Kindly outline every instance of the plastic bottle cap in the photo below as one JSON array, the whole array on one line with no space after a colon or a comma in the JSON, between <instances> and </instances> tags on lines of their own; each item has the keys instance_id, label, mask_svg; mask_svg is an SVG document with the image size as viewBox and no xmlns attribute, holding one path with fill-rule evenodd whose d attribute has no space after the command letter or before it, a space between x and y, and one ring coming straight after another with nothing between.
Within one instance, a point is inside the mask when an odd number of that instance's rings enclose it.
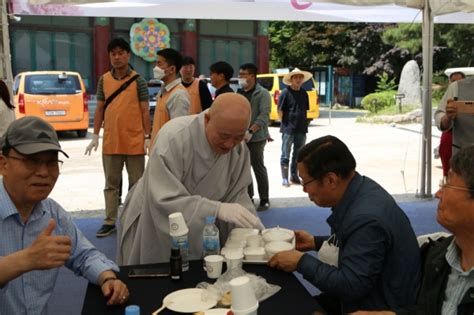
<instances>
[{"instance_id":1,"label":"plastic bottle cap","mask_svg":"<svg viewBox=\"0 0 474 315\"><path fill-rule=\"evenodd\" d=\"M180 249L178 248L172 248L171 251L171 256L175 257L180 256Z\"/></svg>"},{"instance_id":2,"label":"plastic bottle cap","mask_svg":"<svg viewBox=\"0 0 474 315\"><path fill-rule=\"evenodd\" d=\"M206 219L206 223L209 224L213 224L215 221L215 217L213 216L207 216Z\"/></svg>"},{"instance_id":3,"label":"plastic bottle cap","mask_svg":"<svg viewBox=\"0 0 474 315\"><path fill-rule=\"evenodd\" d=\"M140 315L140 307L137 305L130 305L125 308L125 315Z\"/></svg>"}]
</instances>

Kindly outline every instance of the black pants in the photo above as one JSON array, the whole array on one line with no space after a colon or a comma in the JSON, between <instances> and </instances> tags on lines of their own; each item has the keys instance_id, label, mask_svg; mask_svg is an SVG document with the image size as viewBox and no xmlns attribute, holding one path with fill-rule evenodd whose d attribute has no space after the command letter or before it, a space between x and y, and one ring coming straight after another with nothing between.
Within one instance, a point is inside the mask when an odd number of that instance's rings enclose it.
<instances>
[{"instance_id":1,"label":"black pants","mask_svg":"<svg viewBox=\"0 0 474 315\"><path fill-rule=\"evenodd\" d=\"M266 139L261 141L255 142L248 142L247 145L250 152L251 165L255 175L257 183L259 196L260 200L269 201L269 189L268 176L266 168L264 164L264 149L267 142ZM253 184L251 184L248 190L250 197L253 198L254 194Z\"/></svg>"},{"instance_id":2,"label":"black pants","mask_svg":"<svg viewBox=\"0 0 474 315\"><path fill-rule=\"evenodd\" d=\"M327 315L342 315L341 306L340 301L337 299L325 293L321 293L321 294L314 296L318 303L325 311Z\"/></svg>"}]
</instances>

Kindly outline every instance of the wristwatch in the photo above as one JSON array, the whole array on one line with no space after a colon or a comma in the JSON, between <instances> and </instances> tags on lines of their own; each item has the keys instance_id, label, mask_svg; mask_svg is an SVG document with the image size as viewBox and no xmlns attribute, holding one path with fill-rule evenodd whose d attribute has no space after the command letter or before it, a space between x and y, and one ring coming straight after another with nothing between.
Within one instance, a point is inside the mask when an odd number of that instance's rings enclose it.
<instances>
[{"instance_id":1,"label":"wristwatch","mask_svg":"<svg viewBox=\"0 0 474 315\"><path fill-rule=\"evenodd\" d=\"M151 139L151 135L149 134L145 134L144 138L147 139Z\"/></svg>"}]
</instances>

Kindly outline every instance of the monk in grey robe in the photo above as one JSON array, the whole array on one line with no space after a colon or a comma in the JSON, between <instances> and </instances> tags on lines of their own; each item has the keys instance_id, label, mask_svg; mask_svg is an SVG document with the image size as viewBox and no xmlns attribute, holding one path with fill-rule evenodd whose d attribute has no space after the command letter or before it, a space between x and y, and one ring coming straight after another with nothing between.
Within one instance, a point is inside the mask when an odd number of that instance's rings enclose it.
<instances>
[{"instance_id":1,"label":"monk in grey robe","mask_svg":"<svg viewBox=\"0 0 474 315\"><path fill-rule=\"evenodd\" d=\"M206 216L215 216L220 231L221 243L226 240L230 230L236 226L241 227L264 228L256 213L255 208L246 190L252 180L250 170L250 157L246 145L242 142L249 126L251 110L247 99L238 94L226 93L216 98L209 110L196 115L175 118L163 126L157 137L143 176L134 186L127 196L123 210L119 216L121 223L118 230L118 262L125 265L164 262L169 261L171 246L168 215L174 212L182 212L189 230L188 234L190 259L200 259L202 254L202 234Z\"/></svg>"}]
</instances>

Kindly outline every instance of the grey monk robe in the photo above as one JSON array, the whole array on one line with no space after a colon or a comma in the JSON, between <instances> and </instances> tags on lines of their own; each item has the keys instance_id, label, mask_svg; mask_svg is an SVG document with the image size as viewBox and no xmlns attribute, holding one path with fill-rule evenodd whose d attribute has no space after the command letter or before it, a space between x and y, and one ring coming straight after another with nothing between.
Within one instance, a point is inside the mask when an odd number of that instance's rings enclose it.
<instances>
[{"instance_id":1,"label":"grey monk robe","mask_svg":"<svg viewBox=\"0 0 474 315\"><path fill-rule=\"evenodd\" d=\"M171 244L169 233L168 215L174 212L182 212L189 230L188 234L190 259L200 259L202 251L202 234L206 216L216 216L221 202L238 203L256 215L255 208L248 195L247 188L251 182L250 157L245 144L240 142L229 154L218 155L212 150L205 135L204 126L204 113L176 118L168 122L159 132L143 176L129 192L120 216L120 224L118 236L118 263L122 265L152 263L169 261ZM234 225L217 220L222 243Z\"/></svg>"}]
</instances>

